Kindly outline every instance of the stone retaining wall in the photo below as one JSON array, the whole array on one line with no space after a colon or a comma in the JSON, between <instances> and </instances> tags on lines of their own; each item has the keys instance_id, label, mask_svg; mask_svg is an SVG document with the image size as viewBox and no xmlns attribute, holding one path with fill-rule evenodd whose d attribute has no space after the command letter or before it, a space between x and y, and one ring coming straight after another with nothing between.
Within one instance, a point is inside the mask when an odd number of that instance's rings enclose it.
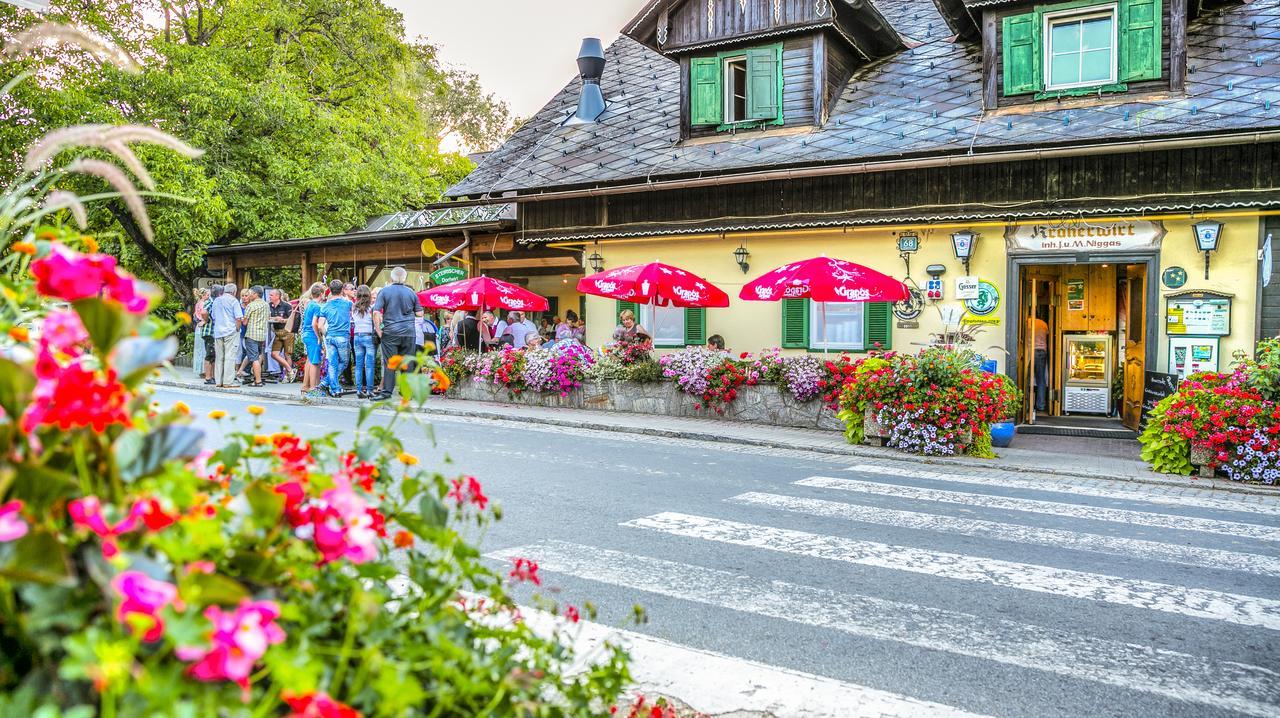
<instances>
[{"instance_id":1,"label":"stone retaining wall","mask_svg":"<svg viewBox=\"0 0 1280 718\"><path fill-rule=\"evenodd\" d=\"M710 418L789 427L829 429L843 431L843 425L819 399L801 403L774 385L746 386L740 387L736 398L721 415L710 409L698 409L696 399L681 391L671 381L640 383L618 380L588 382L567 396L551 393L527 393L513 398L506 389L466 378L449 390L449 397L458 399L513 403L535 406L571 408L688 417Z\"/></svg>"}]
</instances>

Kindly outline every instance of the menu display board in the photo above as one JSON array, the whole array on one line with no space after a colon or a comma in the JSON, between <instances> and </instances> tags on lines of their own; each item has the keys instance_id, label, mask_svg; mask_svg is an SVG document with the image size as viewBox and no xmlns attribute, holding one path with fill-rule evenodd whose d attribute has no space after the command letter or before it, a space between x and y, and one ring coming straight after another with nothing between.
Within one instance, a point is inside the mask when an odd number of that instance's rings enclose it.
<instances>
[{"instance_id":1,"label":"menu display board","mask_svg":"<svg viewBox=\"0 0 1280 718\"><path fill-rule=\"evenodd\" d=\"M1167 297L1167 316L1166 333L1170 335L1209 336L1226 336L1230 334L1232 301L1230 297L1201 292Z\"/></svg>"},{"instance_id":2,"label":"menu display board","mask_svg":"<svg viewBox=\"0 0 1280 718\"><path fill-rule=\"evenodd\" d=\"M1148 414L1160 401L1176 392L1180 381L1178 375L1166 373L1147 371L1145 375L1144 388L1140 424L1140 429L1145 429L1148 419Z\"/></svg>"}]
</instances>

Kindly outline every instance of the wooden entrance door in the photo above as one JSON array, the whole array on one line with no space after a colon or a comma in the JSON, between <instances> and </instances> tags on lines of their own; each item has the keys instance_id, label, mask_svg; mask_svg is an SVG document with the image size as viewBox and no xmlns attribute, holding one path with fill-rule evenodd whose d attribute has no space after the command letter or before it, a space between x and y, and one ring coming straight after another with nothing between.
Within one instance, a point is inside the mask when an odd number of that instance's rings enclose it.
<instances>
[{"instance_id":1,"label":"wooden entrance door","mask_svg":"<svg viewBox=\"0 0 1280 718\"><path fill-rule=\"evenodd\" d=\"M1123 362L1123 374L1124 388L1123 392L1122 421L1127 428L1137 431L1140 423L1145 377L1145 343L1147 315L1146 296L1146 265L1129 265L1126 269L1128 298L1127 305L1126 338Z\"/></svg>"},{"instance_id":2,"label":"wooden entrance door","mask_svg":"<svg viewBox=\"0 0 1280 718\"><path fill-rule=\"evenodd\" d=\"M1020 361L1020 379L1019 386L1024 392L1023 411L1026 423L1034 424L1037 418L1034 397L1034 312L1038 302L1037 292L1038 282L1032 272L1024 269L1021 294L1023 305L1020 309L1021 322Z\"/></svg>"}]
</instances>

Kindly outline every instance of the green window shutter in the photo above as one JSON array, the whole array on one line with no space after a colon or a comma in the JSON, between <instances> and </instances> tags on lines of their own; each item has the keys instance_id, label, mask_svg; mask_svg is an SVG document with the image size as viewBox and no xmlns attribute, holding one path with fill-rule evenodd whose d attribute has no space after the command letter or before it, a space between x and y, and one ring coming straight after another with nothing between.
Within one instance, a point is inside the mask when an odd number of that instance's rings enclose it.
<instances>
[{"instance_id":1,"label":"green window shutter","mask_svg":"<svg viewBox=\"0 0 1280 718\"><path fill-rule=\"evenodd\" d=\"M1123 0L1119 9L1120 21L1119 34L1120 53L1119 76L1121 81L1130 81L1159 79L1162 75L1162 9L1160 0Z\"/></svg>"},{"instance_id":2,"label":"green window shutter","mask_svg":"<svg viewBox=\"0 0 1280 718\"><path fill-rule=\"evenodd\" d=\"M1003 19L1003 74L1004 95L1009 96L1034 92L1041 90L1041 34L1038 22L1040 16L1034 12L1020 15L1008 16Z\"/></svg>"},{"instance_id":3,"label":"green window shutter","mask_svg":"<svg viewBox=\"0 0 1280 718\"><path fill-rule=\"evenodd\" d=\"M781 303L782 307L782 332L781 343L783 348L809 348L809 299L783 299Z\"/></svg>"},{"instance_id":4,"label":"green window shutter","mask_svg":"<svg viewBox=\"0 0 1280 718\"><path fill-rule=\"evenodd\" d=\"M892 341L892 318L891 304L887 302L873 302L864 305L864 349L868 351L891 349Z\"/></svg>"},{"instance_id":5,"label":"green window shutter","mask_svg":"<svg viewBox=\"0 0 1280 718\"><path fill-rule=\"evenodd\" d=\"M629 310L636 315L637 322L639 322L639 313L637 303L618 300L615 320L620 324L620 316L623 311Z\"/></svg>"},{"instance_id":6,"label":"green window shutter","mask_svg":"<svg viewBox=\"0 0 1280 718\"><path fill-rule=\"evenodd\" d=\"M685 346L700 346L705 345L707 340L706 323L706 308L686 308L684 312L685 330Z\"/></svg>"},{"instance_id":7,"label":"green window shutter","mask_svg":"<svg viewBox=\"0 0 1280 718\"><path fill-rule=\"evenodd\" d=\"M780 117L781 79L781 45L762 48L747 50L747 92L748 120L771 120Z\"/></svg>"},{"instance_id":8,"label":"green window shutter","mask_svg":"<svg viewBox=\"0 0 1280 718\"><path fill-rule=\"evenodd\" d=\"M692 58L690 62L690 117L692 126L718 125L722 122L723 112L723 100L721 88L721 67L719 58L714 57Z\"/></svg>"}]
</instances>

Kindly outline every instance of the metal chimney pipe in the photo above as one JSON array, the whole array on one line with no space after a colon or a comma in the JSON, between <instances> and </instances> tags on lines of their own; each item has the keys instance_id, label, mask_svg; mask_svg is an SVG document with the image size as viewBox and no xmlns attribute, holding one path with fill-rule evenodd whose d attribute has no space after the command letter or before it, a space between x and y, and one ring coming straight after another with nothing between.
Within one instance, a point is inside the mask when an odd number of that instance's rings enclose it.
<instances>
[{"instance_id":1,"label":"metal chimney pipe","mask_svg":"<svg viewBox=\"0 0 1280 718\"><path fill-rule=\"evenodd\" d=\"M577 113L566 123L570 125L591 124L596 122L606 109L606 104L600 86L601 81L606 62L601 41L597 38L584 38L577 60L582 86Z\"/></svg>"}]
</instances>

